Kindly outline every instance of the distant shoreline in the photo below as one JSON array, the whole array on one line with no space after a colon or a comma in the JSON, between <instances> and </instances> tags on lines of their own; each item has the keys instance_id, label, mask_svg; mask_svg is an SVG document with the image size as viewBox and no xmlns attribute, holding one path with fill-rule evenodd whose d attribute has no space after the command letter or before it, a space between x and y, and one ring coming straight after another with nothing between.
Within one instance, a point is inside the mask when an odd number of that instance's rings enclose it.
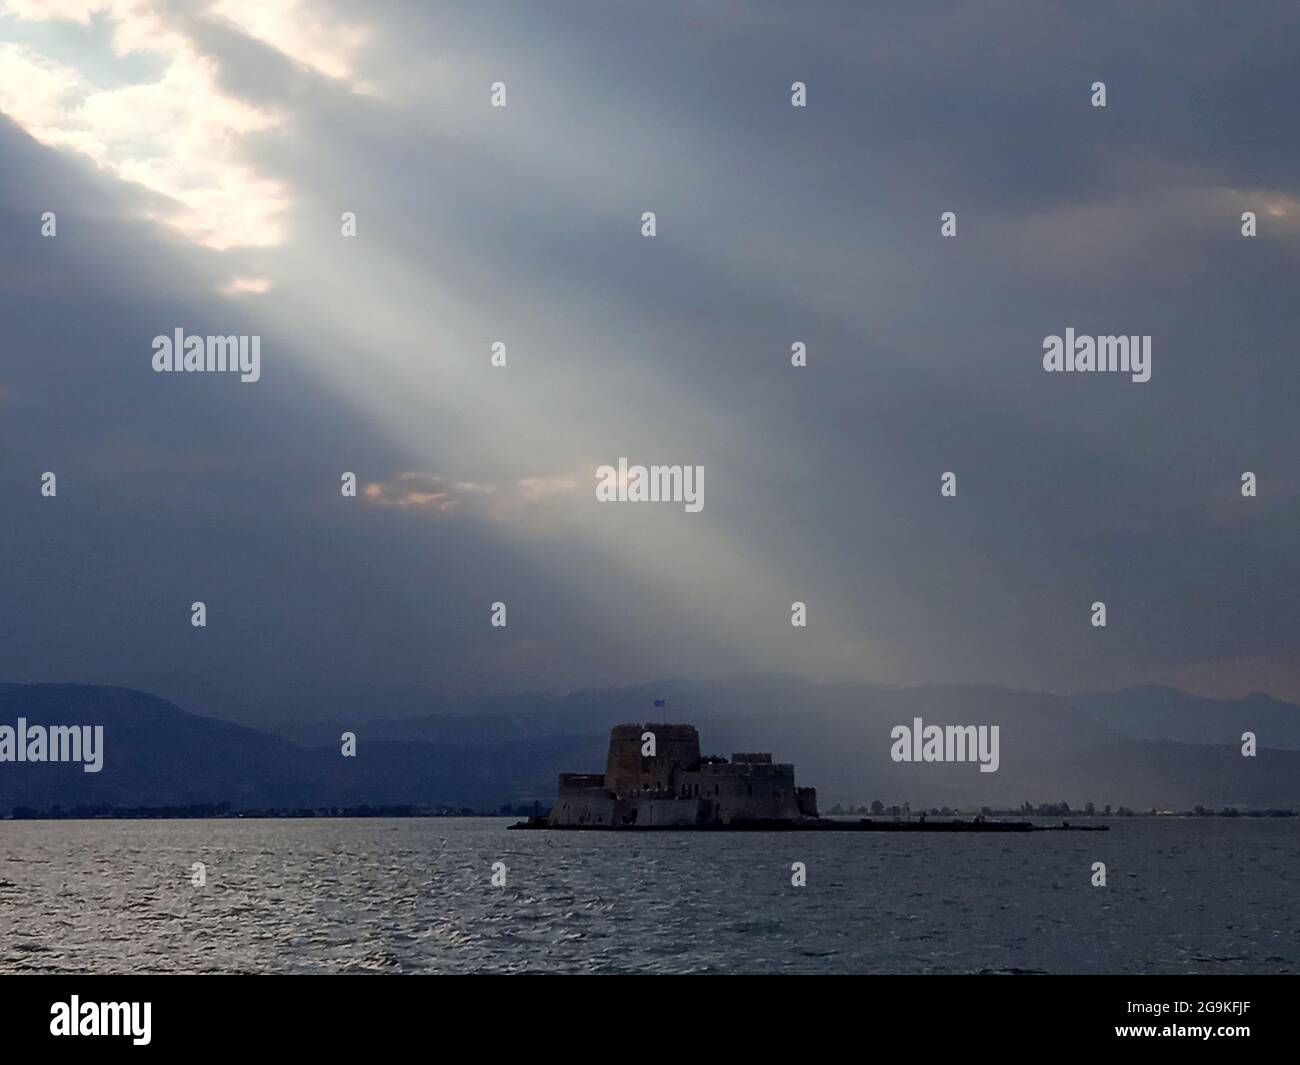
<instances>
[{"instance_id":1,"label":"distant shoreline","mask_svg":"<svg viewBox=\"0 0 1300 1065\"><path fill-rule=\"evenodd\" d=\"M488 810L476 810L467 807L449 808L408 805L386 806L357 805L348 807L233 809L227 802L213 806L199 805L147 807L75 807L64 810L57 807L41 810L25 807L15 807L12 812L0 817L0 821L107 820L183 820L330 819L405 818L514 818L534 815L539 810L534 807Z\"/></svg>"},{"instance_id":2,"label":"distant shoreline","mask_svg":"<svg viewBox=\"0 0 1300 1065\"><path fill-rule=\"evenodd\" d=\"M539 815L535 807L518 807L507 810L476 811L465 807L454 809L411 806L372 806L305 808L282 808L235 810L223 803L216 806L91 808L37 810L21 807L0 818L0 822L34 821L137 820L165 820L378 819L418 818L422 819L473 818L507 819ZM1198 820L1225 819L1296 818L1300 812L1289 809L1244 809L1212 811L1129 811L1107 814L1072 811L1068 814L1027 812L1020 810L995 810L981 815L1002 818L1049 820L1065 819L1088 822L1140 819L1183 819ZM858 815L841 812L829 814L829 819L850 819ZM951 811L954 817L976 816L975 812ZM921 812L910 814L910 821L920 820ZM909 817L901 816L896 819L905 822Z\"/></svg>"}]
</instances>

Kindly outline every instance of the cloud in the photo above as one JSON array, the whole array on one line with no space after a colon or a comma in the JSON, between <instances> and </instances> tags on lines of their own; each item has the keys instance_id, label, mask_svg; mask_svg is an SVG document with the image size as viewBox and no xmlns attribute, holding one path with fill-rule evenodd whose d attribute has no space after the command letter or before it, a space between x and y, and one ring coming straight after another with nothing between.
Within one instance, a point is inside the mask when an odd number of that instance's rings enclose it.
<instances>
[{"instance_id":1,"label":"cloud","mask_svg":"<svg viewBox=\"0 0 1300 1065\"><path fill-rule=\"evenodd\" d=\"M555 476L551 477L532 477L519 480L513 483L519 496L523 501L531 503L539 502L554 496L574 492L578 486L576 479L566 476Z\"/></svg>"},{"instance_id":2,"label":"cloud","mask_svg":"<svg viewBox=\"0 0 1300 1065\"><path fill-rule=\"evenodd\" d=\"M321 15L319 6L294 0L216 0L206 8L210 17L226 21L250 37L270 46L301 65L326 77L348 83L354 91L373 92L370 83L356 80L357 54L373 35L369 27L341 22Z\"/></svg>"},{"instance_id":3,"label":"cloud","mask_svg":"<svg viewBox=\"0 0 1300 1065\"><path fill-rule=\"evenodd\" d=\"M273 287L270 279L262 277L235 277L221 286L219 290L222 294L234 297L246 294L265 294Z\"/></svg>"},{"instance_id":4,"label":"cloud","mask_svg":"<svg viewBox=\"0 0 1300 1065\"><path fill-rule=\"evenodd\" d=\"M14 357L24 449L5 469L60 467L60 514L77 505L79 467L115 426L146 450L200 439L237 468L160 475L152 505L120 513L111 554L95 538L144 455L124 454L121 486L103 490L66 546L88 560L62 598L36 591L50 622L30 627L22 657L97 644L56 638L100 562L155 543L134 572L185 586L211 549L238 542L251 613L330 595L317 578L334 544L373 560L334 613L317 610L320 639L354 605L387 624L401 617L413 640L340 642L360 673L380 653L388 676L434 676L425 649L454 643L458 683L501 683L464 621L504 573L513 601L535 597L536 638L558 684L763 667L895 681L985 680L1070 690L1095 677L1151 681L1186 663L1295 659L1295 587L1296 452L1291 381L1296 147L1277 135L1294 82L1295 33L1263 7L1248 21L1213 12L1175 27L1161 14L1000 4L974 15L952 8L668 4L659 18L563 0L545 9L488 0L468 5L378 4L363 10L327 4L9 4L40 22L0 53L0 97L55 154L24 141L0 173ZM210 318L206 332L261 334L268 373L256 389L141 374L154 333ZM1044 379L1040 339L1067 326L1156 337L1152 384ZM592 471L617 457L708 466L707 511L595 505ZM433 569L424 593L458 582L446 612L401 614L406 590ZM312 646L285 622L265 644L264 676ZM98 599L149 625L159 599L135 602L135 580ZM42 244L32 222L58 187L60 237ZM1112 610L1108 640L1087 631L1085 605L1103 596ZM372 471L359 499L339 504L338 471ZM1104 114L1087 106L1087 85L1104 74L1113 91ZM169 229L130 225L119 205L142 203ZM30 513L24 554L42 551L46 508ZM1244 502L1235 488L1241 469L1259 471L1262 497ZM487 86L499 77L510 84L509 108L489 109ZM793 77L809 82L810 108L788 107ZM1238 236L1244 209L1260 212L1260 238ZM788 625L794 599L809 602L809 631ZM360 236L340 238L340 210L357 210ZM641 210L659 211L659 237L640 238ZM958 212L960 237L938 237L943 209ZM509 342L509 368L489 367L493 339ZM943 470L959 473L959 497L938 497ZM808 367L788 365L793 340L808 343ZM284 564L301 567L301 584L287 589ZM379 76L383 100L360 95Z\"/></svg>"},{"instance_id":5,"label":"cloud","mask_svg":"<svg viewBox=\"0 0 1300 1065\"><path fill-rule=\"evenodd\" d=\"M0 108L40 143L80 153L118 178L159 195L159 207L146 209L145 215L170 227L190 241L218 251L234 248L275 246L284 239L282 215L291 200L282 182L259 174L242 159L238 146L242 136L279 127L282 119L217 92L215 63L182 46L169 53L166 70L158 81L105 89L97 88L78 72L19 44L0 45ZM166 37L150 47L166 50Z\"/></svg>"},{"instance_id":6,"label":"cloud","mask_svg":"<svg viewBox=\"0 0 1300 1065\"><path fill-rule=\"evenodd\" d=\"M0 108L39 142L86 156L101 169L157 195L160 205L144 213L194 243L217 251L276 247L287 238L284 217L294 198L284 181L259 171L248 143L253 135L287 132L293 116L282 109L253 105L228 91L219 60L206 52L180 10L158 0L87 0L43 4L27 0L9 0L0 11L22 22L69 21L85 25L100 15L112 25L112 53L98 58L94 73L66 64L28 44L0 44ZM218 0L199 11L275 49L288 59L322 75L347 82L358 92L371 89L352 79L356 53L369 35L364 27L331 21L294 0L252 3ZM152 79L114 83L135 71L128 59L143 54L158 60L162 71Z\"/></svg>"},{"instance_id":7,"label":"cloud","mask_svg":"<svg viewBox=\"0 0 1300 1065\"><path fill-rule=\"evenodd\" d=\"M388 480L367 483L362 492L364 500L379 506L430 510L439 513L452 513L466 504L475 505L479 514L497 520L509 520L517 516L520 509L571 495L578 487L576 479L565 475L534 477L488 483L456 480L432 473L406 471Z\"/></svg>"},{"instance_id":8,"label":"cloud","mask_svg":"<svg viewBox=\"0 0 1300 1065\"><path fill-rule=\"evenodd\" d=\"M370 482L363 488L362 497L369 502L377 505L405 508L429 509L444 513L456 510L469 495L476 491L477 487L463 482L454 483L440 476L411 471L398 474L394 479L386 482Z\"/></svg>"}]
</instances>

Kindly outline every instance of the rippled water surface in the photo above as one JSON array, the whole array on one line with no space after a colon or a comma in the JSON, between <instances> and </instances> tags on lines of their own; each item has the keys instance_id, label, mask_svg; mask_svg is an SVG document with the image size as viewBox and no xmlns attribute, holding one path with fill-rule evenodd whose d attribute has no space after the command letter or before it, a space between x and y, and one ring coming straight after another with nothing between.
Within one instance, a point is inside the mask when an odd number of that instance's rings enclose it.
<instances>
[{"instance_id":1,"label":"rippled water surface","mask_svg":"<svg viewBox=\"0 0 1300 1065\"><path fill-rule=\"evenodd\" d=\"M465 971L672 972L1300 972L1300 821L1288 820L1124 820L1105 833L1043 833L1009 836L754 833L626 835L506 831L505 819L0 822L0 972L461 972ZM791 887L791 863L807 865L807 887ZM1108 887L1091 887L1091 865L1107 865ZM494 862L506 863L507 886L490 886ZM206 886L191 885L191 865L206 863Z\"/></svg>"}]
</instances>

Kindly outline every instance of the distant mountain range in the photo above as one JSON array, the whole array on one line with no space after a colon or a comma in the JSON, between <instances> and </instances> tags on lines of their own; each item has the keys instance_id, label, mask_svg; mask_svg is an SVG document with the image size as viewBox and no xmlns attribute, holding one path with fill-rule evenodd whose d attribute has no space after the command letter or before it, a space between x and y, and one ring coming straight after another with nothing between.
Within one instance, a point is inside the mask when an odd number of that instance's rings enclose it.
<instances>
[{"instance_id":1,"label":"distant mountain range","mask_svg":"<svg viewBox=\"0 0 1300 1065\"><path fill-rule=\"evenodd\" d=\"M17 807L148 806L229 803L236 809L408 804L486 809L551 800L559 771L602 771L611 724L660 719L696 724L706 752L770 750L778 761L794 762L799 783L816 785L821 803L910 802L914 808L946 805L963 808L1060 802L1166 809L1235 806L1300 808L1300 707L1261 695L1213 701L1162 687L1064 697L985 686L897 687L860 683L819 684L783 676L743 676L704 682L674 681L553 696L492 696L439 701L437 713L361 723L342 721L292 726L279 735L188 713L163 699L121 687L0 684L0 724L103 724L104 770L86 774L78 764L0 764L0 813ZM890 759L890 729L919 717L927 724L1000 725L1000 770L983 775L974 764L897 764ZM347 730L357 734L357 757L341 757L339 736ZM1240 735L1247 730L1258 736L1258 757L1242 757ZM659 697L668 700L665 712L652 707Z\"/></svg>"}]
</instances>

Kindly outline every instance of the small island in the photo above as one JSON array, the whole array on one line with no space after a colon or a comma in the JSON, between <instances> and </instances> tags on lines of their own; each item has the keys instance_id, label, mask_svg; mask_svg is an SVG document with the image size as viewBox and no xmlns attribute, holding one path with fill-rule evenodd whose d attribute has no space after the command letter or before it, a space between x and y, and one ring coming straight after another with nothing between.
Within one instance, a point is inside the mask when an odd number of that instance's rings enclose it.
<instances>
[{"instance_id":1,"label":"small island","mask_svg":"<svg viewBox=\"0 0 1300 1065\"><path fill-rule=\"evenodd\" d=\"M796 786L793 765L774 762L770 753L733 753L730 759L701 755L698 730L689 724L646 723L616 725L611 731L606 770L602 774L561 773L556 801L548 815L536 815L509 827L516 829L650 831L831 831L1020 832L1073 829L1104 832L1107 826L1037 825L1027 821L986 820L982 815L968 820L849 820L819 817L815 788Z\"/></svg>"}]
</instances>

